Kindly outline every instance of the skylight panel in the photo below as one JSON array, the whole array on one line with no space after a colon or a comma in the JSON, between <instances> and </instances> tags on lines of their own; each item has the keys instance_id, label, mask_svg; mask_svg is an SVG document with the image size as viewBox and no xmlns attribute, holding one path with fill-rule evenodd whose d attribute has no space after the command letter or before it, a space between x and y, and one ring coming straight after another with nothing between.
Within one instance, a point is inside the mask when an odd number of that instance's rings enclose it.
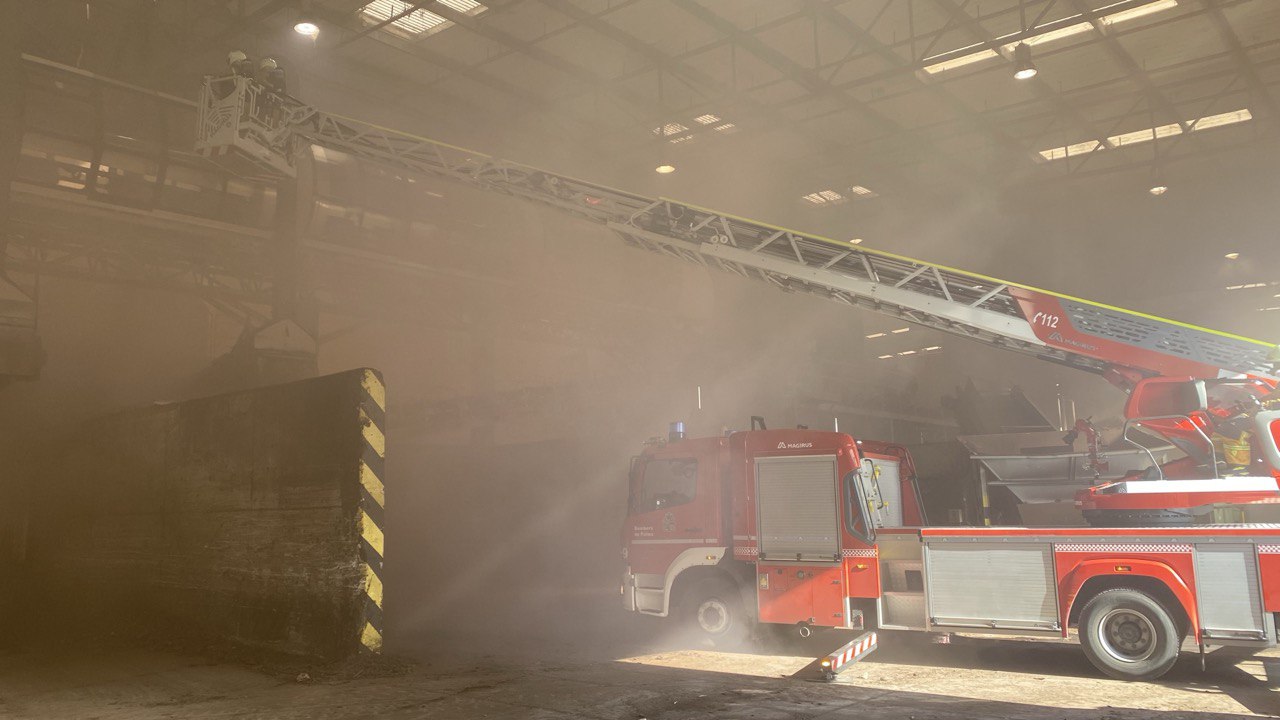
<instances>
[{"instance_id":1,"label":"skylight panel","mask_svg":"<svg viewBox=\"0 0 1280 720\"><path fill-rule=\"evenodd\" d=\"M675 144L690 142L694 140L694 136L690 134L676 137L669 140L670 143Z\"/></svg>"},{"instance_id":2,"label":"skylight panel","mask_svg":"<svg viewBox=\"0 0 1280 720\"><path fill-rule=\"evenodd\" d=\"M1089 32L1093 29L1092 23L1086 21L1027 37L1019 41L1033 47L1046 44L1069 37ZM1017 42L1001 46L1006 53L1011 54Z\"/></svg>"},{"instance_id":3,"label":"skylight panel","mask_svg":"<svg viewBox=\"0 0 1280 720\"><path fill-rule=\"evenodd\" d=\"M962 67L978 62L989 59L999 57L999 53L990 49L984 49L976 52L940 62L924 66L923 69L926 73L935 74Z\"/></svg>"},{"instance_id":4,"label":"skylight panel","mask_svg":"<svg viewBox=\"0 0 1280 720\"><path fill-rule=\"evenodd\" d=\"M1110 144L1117 147L1150 141L1159 138L1180 134L1182 130L1180 125L1175 123L1112 136L1106 138Z\"/></svg>"},{"instance_id":5,"label":"skylight panel","mask_svg":"<svg viewBox=\"0 0 1280 720\"><path fill-rule=\"evenodd\" d=\"M403 0L373 0L360 8L360 15L366 24L373 25L390 22L384 28L394 34L411 39L438 32L452 26L453 22L435 13L420 7L416 8ZM474 16L487 10L486 6L474 0L439 0L440 4L463 15Z\"/></svg>"},{"instance_id":6,"label":"skylight panel","mask_svg":"<svg viewBox=\"0 0 1280 720\"><path fill-rule=\"evenodd\" d=\"M473 0L436 0L440 4L450 8L460 13L473 16L484 12L487 8L480 3Z\"/></svg>"},{"instance_id":7,"label":"skylight panel","mask_svg":"<svg viewBox=\"0 0 1280 720\"><path fill-rule=\"evenodd\" d=\"M1226 113L1203 117L1191 123L1191 130L1196 131L1203 130L1237 123L1247 121L1253 118L1248 108Z\"/></svg>"},{"instance_id":8,"label":"skylight panel","mask_svg":"<svg viewBox=\"0 0 1280 720\"><path fill-rule=\"evenodd\" d=\"M1077 14L1061 22L1079 21L1065 26L1038 33L1033 30L1019 39L1014 39L1024 33L1009 33L995 41L1013 39L1000 45L1005 55L1012 54L1014 46L1021 42L1029 46L1043 45L1067 38L1091 32L1094 28L1093 23L1085 19L1083 14ZM1177 0L1158 0L1146 4L1111 13L1107 9L1122 4L1114 3L1097 10L1096 15L1099 23L1109 26L1147 16L1177 7ZM923 69L926 73L934 74L966 66L978 62L1000 56L996 51L989 49L980 49L980 44L933 56L940 57L962 52L972 48L974 52L964 54L939 62L925 65ZM927 57L924 62L930 63Z\"/></svg>"},{"instance_id":9,"label":"skylight panel","mask_svg":"<svg viewBox=\"0 0 1280 720\"><path fill-rule=\"evenodd\" d=\"M694 118L694 121L702 125L709 125L720 122L721 118L713 114L704 114Z\"/></svg>"},{"instance_id":10,"label":"skylight panel","mask_svg":"<svg viewBox=\"0 0 1280 720\"><path fill-rule=\"evenodd\" d=\"M847 202L849 198L837 191L830 189L825 189L811 193L802 196L801 199L815 206L825 206Z\"/></svg>"},{"instance_id":11,"label":"skylight panel","mask_svg":"<svg viewBox=\"0 0 1280 720\"><path fill-rule=\"evenodd\" d=\"M1061 147L1053 148L1039 151L1039 154L1046 160L1053 160L1082 155L1096 150L1100 145L1099 141L1093 140L1083 142Z\"/></svg>"},{"instance_id":12,"label":"skylight panel","mask_svg":"<svg viewBox=\"0 0 1280 720\"><path fill-rule=\"evenodd\" d=\"M850 191L855 195L863 197L877 197L879 194L863 186L855 185L850 188Z\"/></svg>"},{"instance_id":13,"label":"skylight panel","mask_svg":"<svg viewBox=\"0 0 1280 720\"><path fill-rule=\"evenodd\" d=\"M724 133L728 133L735 132L737 128L736 124L732 123L724 123L713 128L716 131Z\"/></svg>"},{"instance_id":14,"label":"skylight panel","mask_svg":"<svg viewBox=\"0 0 1280 720\"><path fill-rule=\"evenodd\" d=\"M1099 20L1105 25L1110 25L1135 19L1177 7L1177 0L1159 0L1154 2L1127 10L1103 15ZM1100 14L1106 12L1107 6L1097 10Z\"/></svg>"},{"instance_id":15,"label":"skylight panel","mask_svg":"<svg viewBox=\"0 0 1280 720\"><path fill-rule=\"evenodd\" d=\"M1113 147L1123 147L1181 134L1184 130L1177 122L1150 128L1107 137L1107 142ZM1246 107L1239 110L1204 117L1187 122L1191 131L1199 131L1248 121L1252 119L1251 113ZM1098 149L1099 143L1093 140L1071 145L1038 151L1045 160L1055 160L1087 153Z\"/></svg>"},{"instance_id":16,"label":"skylight panel","mask_svg":"<svg viewBox=\"0 0 1280 720\"><path fill-rule=\"evenodd\" d=\"M653 134L661 136L673 136L689 130L687 126L677 122L671 122L653 129Z\"/></svg>"}]
</instances>

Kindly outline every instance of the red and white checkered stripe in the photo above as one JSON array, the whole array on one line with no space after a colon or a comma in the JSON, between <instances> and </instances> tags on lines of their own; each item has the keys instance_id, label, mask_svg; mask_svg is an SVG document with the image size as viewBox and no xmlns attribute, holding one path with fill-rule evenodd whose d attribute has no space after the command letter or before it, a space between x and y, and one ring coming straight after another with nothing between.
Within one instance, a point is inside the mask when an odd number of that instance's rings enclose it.
<instances>
[{"instance_id":1,"label":"red and white checkered stripe","mask_svg":"<svg viewBox=\"0 0 1280 720\"><path fill-rule=\"evenodd\" d=\"M749 557L756 557L759 553L758 547L750 546L736 546L734 549L734 554Z\"/></svg>"},{"instance_id":2,"label":"red and white checkered stripe","mask_svg":"<svg viewBox=\"0 0 1280 720\"><path fill-rule=\"evenodd\" d=\"M873 548L874 549L844 549L840 552L842 557L861 557L872 558L877 557L877 550Z\"/></svg>"},{"instance_id":3,"label":"red and white checkered stripe","mask_svg":"<svg viewBox=\"0 0 1280 720\"><path fill-rule=\"evenodd\" d=\"M871 632L860 640L827 657L831 671L835 671L844 665L854 661L874 648L877 643L877 636L876 632Z\"/></svg>"},{"instance_id":4,"label":"red and white checkered stripe","mask_svg":"<svg viewBox=\"0 0 1280 720\"><path fill-rule=\"evenodd\" d=\"M1064 544L1054 545L1055 552L1086 553L1192 553L1192 546L1188 544Z\"/></svg>"},{"instance_id":5,"label":"red and white checkered stripe","mask_svg":"<svg viewBox=\"0 0 1280 720\"><path fill-rule=\"evenodd\" d=\"M1257 552L1260 554L1280 554L1280 545L1274 544L1261 544L1257 546Z\"/></svg>"}]
</instances>

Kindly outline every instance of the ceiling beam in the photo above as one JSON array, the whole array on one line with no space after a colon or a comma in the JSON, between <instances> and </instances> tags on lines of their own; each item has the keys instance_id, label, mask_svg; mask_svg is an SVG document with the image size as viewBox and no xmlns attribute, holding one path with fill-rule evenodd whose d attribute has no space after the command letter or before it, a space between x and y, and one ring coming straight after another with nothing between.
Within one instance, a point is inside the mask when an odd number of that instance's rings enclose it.
<instances>
[{"instance_id":1,"label":"ceiling beam","mask_svg":"<svg viewBox=\"0 0 1280 720\"><path fill-rule=\"evenodd\" d=\"M773 107L761 102L735 87L726 86L714 78L678 59L667 55L646 42L570 3L558 3L553 0L540 0L545 4L569 16L585 27L645 58L660 70L681 78L697 91L713 94L729 102L740 105L763 118L775 129L793 126L795 122ZM904 175L900 168L867 158L868 163L885 184L905 193L917 185ZM808 137L817 152L831 159L850 156L850 146L833 143L822 138Z\"/></svg>"},{"instance_id":2,"label":"ceiling beam","mask_svg":"<svg viewBox=\"0 0 1280 720\"><path fill-rule=\"evenodd\" d=\"M1062 96L1049 85L1040 75L1024 81L1037 95L1054 106L1060 116L1065 118L1083 130L1084 138L1096 140L1104 146L1112 147L1107 140L1108 136L1082 115L1074 105L1065 101ZM958 24L977 42L993 48L997 46L996 38L982 25L966 13L951 0L932 0L936 5L951 17L955 18Z\"/></svg>"},{"instance_id":3,"label":"ceiling beam","mask_svg":"<svg viewBox=\"0 0 1280 720\"><path fill-rule=\"evenodd\" d=\"M648 99L626 91L620 86L548 51L534 43L523 41L480 19L461 13L437 0L426 0L414 6L429 6L431 11L470 31L535 60L585 85L595 92L610 96L629 106L631 114L644 119L646 124L656 118L660 120L665 114L660 107L658 113L654 113L654 104Z\"/></svg>"},{"instance_id":4,"label":"ceiling beam","mask_svg":"<svg viewBox=\"0 0 1280 720\"><path fill-rule=\"evenodd\" d=\"M1209 18L1220 38L1238 65L1241 74L1269 114L1272 122L1280 122L1280 112L1275 99L1258 75L1254 64L1242 44L1237 33L1226 18L1219 4L1211 0L1201 0Z\"/></svg>"},{"instance_id":5,"label":"ceiling beam","mask_svg":"<svg viewBox=\"0 0 1280 720\"><path fill-rule=\"evenodd\" d=\"M1032 153L1019 142L1004 132L979 113L974 111L959 98L940 85L926 80L916 70L915 75L920 81L921 86L951 109L971 131L984 135L1000 147L1010 150L1012 154L1030 162L1034 162ZM905 70L915 70L912 63L875 38L868 28L864 28L840 12L830 3L816 0L807 0L807 4L828 22L846 34L853 42L867 47L893 67Z\"/></svg>"},{"instance_id":6,"label":"ceiling beam","mask_svg":"<svg viewBox=\"0 0 1280 720\"><path fill-rule=\"evenodd\" d=\"M973 168L935 145L931 140L912 129L903 127L871 105L833 87L813 69L798 64L784 54L761 41L755 34L741 31L731 22L711 9L692 0L670 0L674 5L723 35L733 38L734 42L814 95L834 97L848 109L863 117L877 130L894 139L903 141L902 146L925 149L928 156L942 161L960 176L973 177L975 172Z\"/></svg>"},{"instance_id":7,"label":"ceiling beam","mask_svg":"<svg viewBox=\"0 0 1280 720\"><path fill-rule=\"evenodd\" d=\"M1082 16L1087 14L1088 20L1094 29L1102 38L1103 46L1111 57L1126 73L1147 99L1150 107L1164 116L1164 119L1178 124L1184 134L1190 130L1189 123L1175 107L1155 85L1150 76L1136 61L1111 32L1109 27L1103 24L1099 15L1095 13L1081 0L1070 0L1072 7ZM1160 124L1153 122L1152 127Z\"/></svg>"}]
</instances>

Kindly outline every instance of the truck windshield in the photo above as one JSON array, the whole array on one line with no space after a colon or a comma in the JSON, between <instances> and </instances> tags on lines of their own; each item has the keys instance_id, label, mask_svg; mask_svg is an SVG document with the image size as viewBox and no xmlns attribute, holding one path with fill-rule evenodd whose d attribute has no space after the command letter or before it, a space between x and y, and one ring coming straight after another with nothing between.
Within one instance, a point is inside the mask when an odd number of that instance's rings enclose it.
<instances>
[{"instance_id":1,"label":"truck windshield","mask_svg":"<svg viewBox=\"0 0 1280 720\"><path fill-rule=\"evenodd\" d=\"M697 479L697 461L693 459L652 459L642 465L641 485L634 510L641 513L691 502L696 495Z\"/></svg>"}]
</instances>

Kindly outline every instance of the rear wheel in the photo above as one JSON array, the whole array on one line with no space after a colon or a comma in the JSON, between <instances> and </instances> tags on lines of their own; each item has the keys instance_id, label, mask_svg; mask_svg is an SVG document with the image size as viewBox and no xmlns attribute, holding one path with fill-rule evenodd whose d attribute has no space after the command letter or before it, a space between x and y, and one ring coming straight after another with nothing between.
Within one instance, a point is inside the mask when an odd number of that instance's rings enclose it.
<instances>
[{"instance_id":1,"label":"rear wheel","mask_svg":"<svg viewBox=\"0 0 1280 720\"><path fill-rule=\"evenodd\" d=\"M683 609L687 625L704 640L714 647L723 649L740 647L748 639L750 629L749 621L743 608L739 592L729 582L715 579L707 579L694 586L686 597Z\"/></svg>"},{"instance_id":2,"label":"rear wheel","mask_svg":"<svg viewBox=\"0 0 1280 720\"><path fill-rule=\"evenodd\" d=\"M1164 675L1176 662L1180 648L1182 634L1172 614L1160 601L1138 590L1125 588L1102 591L1086 604L1080 615L1079 634L1086 655L1095 666L1109 676L1125 680L1151 680Z\"/></svg>"}]
</instances>

